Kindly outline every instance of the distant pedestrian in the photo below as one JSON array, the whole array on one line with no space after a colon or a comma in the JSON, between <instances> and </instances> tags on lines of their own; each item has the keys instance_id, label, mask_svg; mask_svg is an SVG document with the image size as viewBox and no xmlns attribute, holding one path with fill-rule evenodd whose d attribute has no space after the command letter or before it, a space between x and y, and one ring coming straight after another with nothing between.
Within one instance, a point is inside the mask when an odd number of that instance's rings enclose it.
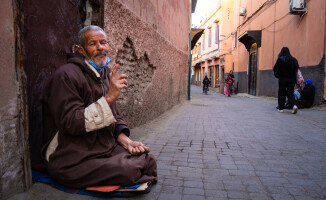
<instances>
[{"instance_id":1,"label":"distant pedestrian","mask_svg":"<svg viewBox=\"0 0 326 200\"><path fill-rule=\"evenodd\" d=\"M235 81L234 80L233 70L230 70L229 74L227 75L227 79L225 81L227 89L227 94L229 98L232 92L232 86L233 86Z\"/></svg>"},{"instance_id":2,"label":"distant pedestrian","mask_svg":"<svg viewBox=\"0 0 326 200\"><path fill-rule=\"evenodd\" d=\"M278 103L278 111L282 113L284 108L285 102L287 96L288 98L289 103L293 105L293 109L292 114L296 114L298 110L295 99L294 94L294 87L296 83L297 72L299 68L298 62L297 62L296 58L292 57L288 48L287 47L283 47L280 52L277 60L275 65L273 69L275 77L279 79Z\"/></svg>"},{"instance_id":3,"label":"distant pedestrian","mask_svg":"<svg viewBox=\"0 0 326 200\"><path fill-rule=\"evenodd\" d=\"M208 88L209 83L210 85L210 81L207 76L206 74L205 77L202 82L203 84L203 92L204 94L205 86Z\"/></svg>"}]
</instances>

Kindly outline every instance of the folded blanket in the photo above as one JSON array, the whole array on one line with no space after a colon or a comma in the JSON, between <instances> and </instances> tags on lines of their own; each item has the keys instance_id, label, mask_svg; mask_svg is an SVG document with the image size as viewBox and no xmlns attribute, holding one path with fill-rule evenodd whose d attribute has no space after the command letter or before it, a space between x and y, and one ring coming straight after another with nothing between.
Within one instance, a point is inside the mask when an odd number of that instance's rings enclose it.
<instances>
[{"instance_id":1,"label":"folded blanket","mask_svg":"<svg viewBox=\"0 0 326 200\"><path fill-rule=\"evenodd\" d=\"M149 192L151 187L151 183L149 182L144 183L140 184L140 183L133 186L128 187L112 186L102 186L88 187L84 189L76 189L67 187L62 185L51 178L47 172L41 172L34 170L32 170L32 175L34 183L35 182L39 182L46 183L62 191L73 194L87 195L89 196L105 198L112 197L128 197L132 196L137 193L147 193Z\"/></svg>"}]
</instances>

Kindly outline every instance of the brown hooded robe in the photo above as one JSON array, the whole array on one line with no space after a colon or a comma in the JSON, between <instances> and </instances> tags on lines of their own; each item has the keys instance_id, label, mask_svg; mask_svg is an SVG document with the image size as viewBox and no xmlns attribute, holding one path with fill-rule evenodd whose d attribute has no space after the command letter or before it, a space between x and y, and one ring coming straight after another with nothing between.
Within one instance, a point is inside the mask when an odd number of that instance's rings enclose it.
<instances>
[{"instance_id":1,"label":"brown hooded robe","mask_svg":"<svg viewBox=\"0 0 326 200\"><path fill-rule=\"evenodd\" d=\"M60 183L66 186L77 188L84 188L90 186L96 186L113 185L128 186L143 182L152 181L157 181L157 171L155 158L150 154L145 153L139 156L133 156L119 144L115 141L118 135L117 130L129 136L129 130L125 123L121 118L115 103L110 106L115 122L107 126L93 131L87 132L84 113L86 108L97 101L107 93L109 80L109 75L110 71L108 67L101 72L101 77L97 77L96 75L85 62L83 58L75 55L67 61L68 63L60 67L53 75L45 87L43 99L44 141L44 145L42 151L42 157L50 175ZM54 152L46 160L45 153L49 144L53 139L57 132L57 145Z\"/></svg>"}]
</instances>

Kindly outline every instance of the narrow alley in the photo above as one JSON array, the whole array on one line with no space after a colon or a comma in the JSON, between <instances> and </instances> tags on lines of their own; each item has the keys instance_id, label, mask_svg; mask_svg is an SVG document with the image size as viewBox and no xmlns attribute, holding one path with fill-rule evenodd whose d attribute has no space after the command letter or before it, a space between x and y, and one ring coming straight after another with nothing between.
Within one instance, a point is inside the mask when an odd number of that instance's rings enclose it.
<instances>
[{"instance_id":1,"label":"narrow alley","mask_svg":"<svg viewBox=\"0 0 326 200\"><path fill-rule=\"evenodd\" d=\"M191 100L175 107L158 118L144 125L132 130L133 137L142 141L151 148L151 152L157 158L159 182L153 186L150 193L134 197L130 199L171 199L175 200L210 199L297 199L326 199L326 110L321 107L300 110L295 116L288 111L279 114L275 108L278 101L274 98L263 98L251 97L239 94L229 98L211 91L206 95L202 94L202 88L192 85L191 92ZM35 183L28 192L19 194L9 200L73 199L92 200L100 198L64 193L42 183Z\"/></svg>"}]
</instances>

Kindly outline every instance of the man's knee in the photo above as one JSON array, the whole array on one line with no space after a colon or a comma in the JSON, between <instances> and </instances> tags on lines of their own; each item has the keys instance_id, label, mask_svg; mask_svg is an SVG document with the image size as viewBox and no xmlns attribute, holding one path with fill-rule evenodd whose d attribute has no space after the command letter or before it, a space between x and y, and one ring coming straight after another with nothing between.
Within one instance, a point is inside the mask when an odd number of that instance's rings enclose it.
<instances>
[{"instance_id":1,"label":"man's knee","mask_svg":"<svg viewBox=\"0 0 326 200\"><path fill-rule=\"evenodd\" d=\"M152 165L156 167L156 161L155 157L151 154L147 154L146 157L147 155L147 163L150 165Z\"/></svg>"}]
</instances>

